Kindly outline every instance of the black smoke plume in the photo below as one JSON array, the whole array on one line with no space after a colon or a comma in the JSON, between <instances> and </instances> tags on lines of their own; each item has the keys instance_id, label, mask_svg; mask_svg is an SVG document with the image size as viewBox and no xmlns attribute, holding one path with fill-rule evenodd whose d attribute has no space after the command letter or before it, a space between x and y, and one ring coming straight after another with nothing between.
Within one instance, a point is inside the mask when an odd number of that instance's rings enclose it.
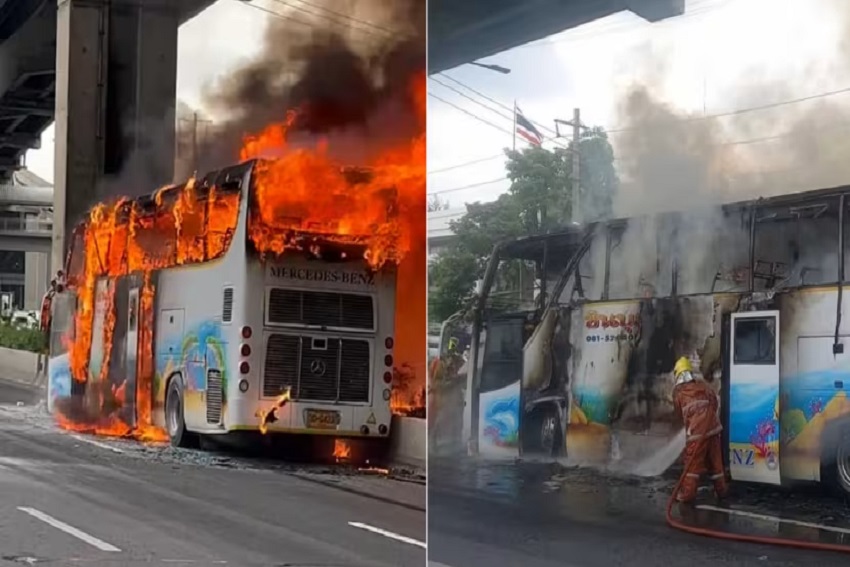
<instances>
[{"instance_id":1,"label":"black smoke plume","mask_svg":"<svg viewBox=\"0 0 850 567\"><path fill-rule=\"evenodd\" d=\"M414 137L421 129L417 114L411 106L408 90L412 77L425 69L425 0L358 0L343 2L326 0L313 6L310 14L274 6L282 18L272 18L266 30L259 55L240 68L224 74L207 88L202 101L215 122L199 138L198 159L193 160L191 151L183 151L176 175L185 177L194 168L205 171L236 162L245 136L258 133L270 124L283 122L288 110L298 109L299 115L290 138L291 144L314 143L318 137L333 138L330 150L335 158L354 163L366 159L375 148ZM178 147L191 148L189 127L179 134Z\"/></svg>"}]
</instances>

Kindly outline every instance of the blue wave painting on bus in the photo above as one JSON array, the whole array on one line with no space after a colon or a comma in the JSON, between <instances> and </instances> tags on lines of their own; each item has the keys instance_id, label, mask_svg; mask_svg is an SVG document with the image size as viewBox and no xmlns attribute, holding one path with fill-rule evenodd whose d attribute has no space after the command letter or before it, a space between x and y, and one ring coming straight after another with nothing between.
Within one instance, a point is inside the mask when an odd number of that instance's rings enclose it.
<instances>
[{"instance_id":1,"label":"blue wave painting on bus","mask_svg":"<svg viewBox=\"0 0 850 567\"><path fill-rule=\"evenodd\" d=\"M48 367L48 373L49 389L50 395L48 401L48 410L52 411L55 400L71 396L71 385L72 379L70 367L69 354L64 354L50 360Z\"/></svg>"},{"instance_id":2,"label":"blue wave painting on bus","mask_svg":"<svg viewBox=\"0 0 850 567\"><path fill-rule=\"evenodd\" d=\"M742 383L730 385L730 444L732 464L752 468L763 467L770 471L775 470L778 465L778 458L780 445L778 393L778 386L774 384Z\"/></svg>"},{"instance_id":3,"label":"blue wave painting on bus","mask_svg":"<svg viewBox=\"0 0 850 567\"><path fill-rule=\"evenodd\" d=\"M484 407L484 423L483 436L497 447L517 447L519 431L519 396L513 396L506 398L498 398L491 401Z\"/></svg>"}]
</instances>

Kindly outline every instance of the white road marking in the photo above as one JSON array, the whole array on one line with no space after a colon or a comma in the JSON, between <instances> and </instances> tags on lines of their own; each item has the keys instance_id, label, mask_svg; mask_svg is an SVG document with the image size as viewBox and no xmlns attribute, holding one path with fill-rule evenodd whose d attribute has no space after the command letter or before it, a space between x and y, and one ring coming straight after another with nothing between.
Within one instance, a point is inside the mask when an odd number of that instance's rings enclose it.
<instances>
[{"instance_id":1,"label":"white road marking","mask_svg":"<svg viewBox=\"0 0 850 567\"><path fill-rule=\"evenodd\" d=\"M101 540L50 516L36 509L27 507L17 507L17 509L30 515L46 523L103 551L116 552L121 552L121 549Z\"/></svg>"},{"instance_id":2,"label":"white road marking","mask_svg":"<svg viewBox=\"0 0 850 567\"><path fill-rule=\"evenodd\" d=\"M429 560L428 563L428 567L450 567L448 565L434 561Z\"/></svg>"},{"instance_id":3,"label":"white road marking","mask_svg":"<svg viewBox=\"0 0 850 567\"><path fill-rule=\"evenodd\" d=\"M205 560L183 559L161 559L161 561L165 563L192 564L196 563L211 564L227 564L227 561L217 560Z\"/></svg>"},{"instance_id":4,"label":"white road marking","mask_svg":"<svg viewBox=\"0 0 850 567\"><path fill-rule=\"evenodd\" d=\"M417 546L422 548L426 548L426 543L419 541L415 539L366 524L358 522L347 522L350 526L372 532L394 540Z\"/></svg>"},{"instance_id":5,"label":"white road marking","mask_svg":"<svg viewBox=\"0 0 850 567\"><path fill-rule=\"evenodd\" d=\"M71 437L79 441L88 443L95 446L120 454L125 452L123 450L95 440L94 439L90 439L84 436L76 434L70 434L70 438Z\"/></svg>"},{"instance_id":6,"label":"white road marking","mask_svg":"<svg viewBox=\"0 0 850 567\"><path fill-rule=\"evenodd\" d=\"M783 523L845 534L850 534L850 529L841 528L802 521L785 518L750 512L739 510L723 508L710 505L699 505L695 508L718 512L765 521Z\"/></svg>"}]
</instances>

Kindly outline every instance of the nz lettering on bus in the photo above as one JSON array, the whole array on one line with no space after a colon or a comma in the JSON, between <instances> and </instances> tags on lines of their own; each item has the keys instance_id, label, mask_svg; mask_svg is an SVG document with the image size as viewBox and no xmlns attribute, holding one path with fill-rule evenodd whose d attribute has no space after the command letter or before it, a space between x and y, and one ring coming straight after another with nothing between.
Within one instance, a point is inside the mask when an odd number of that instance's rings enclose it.
<instances>
[{"instance_id":1,"label":"nz lettering on bus","mask_svg":"<svg viewBox=\"0 0 850 567\"><path fill-rule=\"evenodd\" d=\"M744 449L732 448L730 458L732 464L749 468L755 466L755 451L751 449Z\"/></svg>"},{"instance_id":2,"label":"nz lettering on bus","mask_svg":"<svg viewBox=\"0 0 850 567\"><path fill-rule=\"evenodd\" d=\"M302 281L334 283L361 286L375 286L375 274L370 272L360 272L346 271L326 270L303 268L297 268L281 266L272 266L269 270L271 277L275 278Z\"/></svg>"},{"instance_id":3,"label":"nz lettering on bus","mask_svg":"<svg viewBox=\"0 0 850 567\"><path fill-rule=\"evenodd\" d=\"M639 316L635 314L619 313L604 314L590 309L585 315L586 339L587 343L613 342L626 340L631 341L637 340L640 326Z\"/></svg>"}]
</instances>

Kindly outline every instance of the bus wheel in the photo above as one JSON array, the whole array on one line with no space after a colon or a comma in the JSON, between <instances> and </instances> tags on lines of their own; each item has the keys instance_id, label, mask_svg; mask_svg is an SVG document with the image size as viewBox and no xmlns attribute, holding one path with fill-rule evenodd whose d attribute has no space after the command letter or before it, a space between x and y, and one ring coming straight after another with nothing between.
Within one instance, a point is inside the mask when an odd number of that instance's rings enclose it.
<instances>
[{"instance_id":1,"label":"bus wheel","mask_svg":"<svg viewBox=\"0 0 850 567\"><path fill-rule=\"evenodd\" d=\"M549 456L559 456L561 436L557 411L550 407L540 405L527 414L523 428L524 447L527 452Z\"/></svg>"},{"instance_id":2,"label":"bus wheel","mask_svg":"<svg viewBox=\"0 0 850 567\"><path fill-rule=\"evenodd\" d=\"M551 410L543 412L540 421L540 444L544 454L551 456L556 456L559 448L560 433L557 413Z\"/></svg>"},{"instance_id":3,"label":"bus wheel","mask_svg":"<svg viewBox=\"0 0 850 567\"><path fill-rule=\"evenodd\" d=\"M166 397L165 412L165 416L166 426L170 441L172 446L185 448L197 446L197 441L191 433L186 431L184 417L183 390L181 378L174 378L169 383Z\"/></svg>"},{"instance_id":4,"label":"bus wheel","mask_svg":"<svg viewBox=\"0 0 850 567\"><path fill-rule=\"evenodd\" d=\"M840 491L841 495L846 498L850 498L850 429L845 425L840 433L836 449L834 468L833 486Z\"/></svg>"}]
</instances>

